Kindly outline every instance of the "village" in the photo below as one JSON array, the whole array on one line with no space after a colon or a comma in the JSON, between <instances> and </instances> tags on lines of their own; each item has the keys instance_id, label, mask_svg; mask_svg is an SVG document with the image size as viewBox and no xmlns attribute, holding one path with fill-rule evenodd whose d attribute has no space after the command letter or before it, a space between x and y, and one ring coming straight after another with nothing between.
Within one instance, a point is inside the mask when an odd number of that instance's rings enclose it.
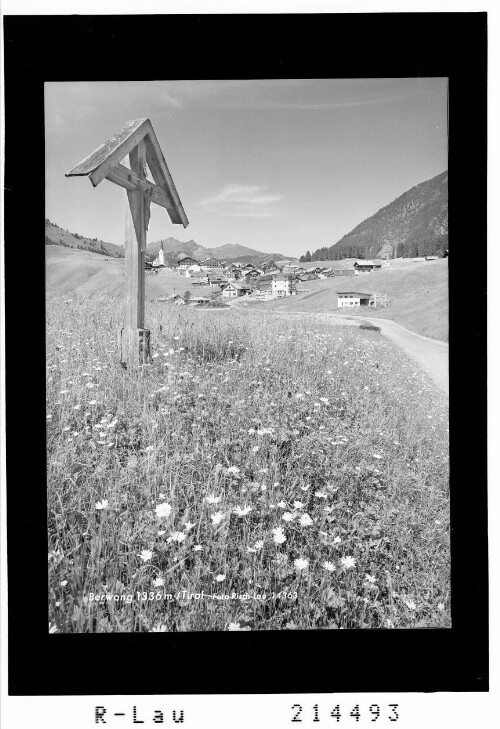
<instances>
[{"instance_id":1,"label":"village","mask_svg":"<svg viewBox=\"0 0 500 729\"><path fill-rule=\"evenodd\" d=\"M295 295L308 291L300 286L311 280L339 277L347 278L372 273L390 266L390 260L355 260L352 264L332 266L315 265L307 267L289 262L278 263L271 259L258 266L251 263L227 262L212 257L199 261L190 256L179 254L176 266L171 266L167 264L162 242L157 256L154 260L145 262L145 272L149 275L158 275L175 272L179 276L186 279L186 284L196 290L209 289L205 295L200 295L189 289L182 293L172 293L168 298L162 297L158 300L171 301L180 305L202 305L211 303L230 304L233 300L243 298L247 301L262 302ZM349 289L338 293L337 308L385 305L386 301L372 293L366 293ZM413 260L415 261L436 260L435 255Z\"/></svg>"}]
</instances>

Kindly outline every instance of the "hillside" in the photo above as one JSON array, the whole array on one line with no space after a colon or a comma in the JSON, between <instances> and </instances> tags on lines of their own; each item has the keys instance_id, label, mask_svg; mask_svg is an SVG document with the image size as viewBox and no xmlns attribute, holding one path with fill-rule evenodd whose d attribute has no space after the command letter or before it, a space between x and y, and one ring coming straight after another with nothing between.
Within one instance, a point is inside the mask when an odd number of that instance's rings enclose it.
<instances>
[{"instance_id":1,"label":"hillside","mask_svg":"<svg viewBox=\"0 0 500 729\"><path fill-rule=\"evenodd\" d=\"M115 296L125 296L125 270L124 259L109 258L85 251L56 246L46 246L46 288L49 293L76 295L108 294ZM182 294L188 289L194 291L186 278L179 276L172 271L166 271L162 276L146 275L146 299L162 296L167 296L175 291Z\"/></svg>"},{"instance_id":2,"label":"hillside","mask_svg":"<svg viewBox=\"0 0 500 729\"><path fill-rule=\"evenodd\" d=\"M298 285L303 292L295 296L255 305L260 308L286 312L334 312L337 316L362 315L390 319L422 335L443 341L448 341L448 271L447 258L415 265L409 261L391 262L390 268L345 279L339 278L309 281ZM337 293L341 291L359 291L381 295L387 294L388 306L377 309L356 308L352 310L337 310Z\"/></svg>"},{"instance_id":3,"label":"hillside","mask_svg":"<svg viewBox=\"0 0 500 729\"><path fill-rule=\"evenodd\" d=\"M55 245L94 253L106 256L119 258L124 256L124 248L114 244L100 240L86 238L76 233L72 233L45 219L45 245Z\"/></svg>"},{"instance_id":4,"label":"hillside","mask_svg":"<svg viewBox=\"0 0 500 729\"><path fill-rule=\"evenodd\" d=\"M439 255L448 248L448 172L446 171L412 188L357 226L332 246L318 249L311 256L311 260L338 260L349 257L362 258L392 258L398 256L423 256L433 254Z\"/></svg>"}]
</instances>

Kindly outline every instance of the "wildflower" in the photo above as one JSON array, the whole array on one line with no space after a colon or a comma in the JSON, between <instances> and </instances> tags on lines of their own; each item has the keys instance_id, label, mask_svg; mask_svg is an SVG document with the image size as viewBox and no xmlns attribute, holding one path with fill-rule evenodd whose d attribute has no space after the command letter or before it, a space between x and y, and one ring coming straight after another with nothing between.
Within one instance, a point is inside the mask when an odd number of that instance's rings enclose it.
<instances>
[{"instance_id":1,"label":"wildflower","mask_svg":"<svg viewBox=\"0 0 500 729\"><path fill-rule=\"evenodd\" d=\"M159 624L159 625L152 628L149 632L167 632L167 628L165 625Z\"/></svg>"},{"instance_id":2,"label":"wildflower","mask_svg":"<svg viewBox=\"0 0 500 729\"><path fill-rule=\"evenodd\" d=\"M376 459L381 459L382 457L381 455L377 454L372 454L372 457Z\"/></svg>"},{"instance_id":3,"label":"wildflower","mask_svg":"<svg viewBox=\"0 0 500 729\"><path fill-rule=\"evenodd\" d=\"M165 579L162 577L158 576L153 582L153 586L158 588L164 586L165 584Z\"/></svg>"},{"instance_id":4,"label":"wildflower","mask_svg":"<svg viewBox=\"0 0 500 729\"><path fill-rule=\"evenodd\" d=\"M288 512L284 512L281 518L287 522L290 522L294 520L295 516L293 513Z\"/></svg>"},{"instance_id":5,"label":"wildflower","mask_svg":"<svg viewBox=\"0 0 500 729\"><path fill-rule=\"evenodd\" d=\"M58 629L56 625L54 624L49 624L49 634L53 634L58 632Z\"/></svg>"},{"instance_id":6,"label":"wildflower","mask_svg":"<svg viewBox=\"0 0 500 729\"><path fill-rule=\"evenodd\" d=\"M373 576L369 574L365 574L365 580L369 583L373 584L376 582L376 578Z\"/></svg>"},{"instance_id":7,"label":"wildflower","mask_svg":"<svg viewBox=\"0 0 500 729\"><path fill-rule=\"evenodd\" d=\"M163 536L166 532L166 530L159 530L157 533L158 536Z\"/></svg>"},{"instance_id":8,"label":"wildflower","mask_svg":"<svg viewBox=\"0 0 500 729\"><path fill-rule=\"evenodd\" d=\"M257 453L260 449L260 447L258 446L254 446L252 449L253 453Z\"/></svg>"},{"instance_id":9,"label":"wildflower","mask_svg":"<svg viewBox=\"0 0 500 729\"><path fill-rule=\"evenodd\" d=\"M256 432L254 428L251 428L248 430L248 434L251 435L255 434L255 432Z\"/></svg>"},{"instance_id":10,"label":"wildflower","mask_svg":"<svg viewBox=\"0 0 500 729\"><path fill-rule=\"evenodd\" d=\"M304 397L305 396L301 393L297 393L295 396L295 398L300 399Z\"/></svg>"},{"instance_id":11,"label":"wildflower","mask_svg":"<svg viewBox=\"0 0 500 729\"><path fill-rule=\"evenodd\" d=\"M322 498L326 499L328 495L320 491L315 492L315 494L316 498Z\"/></svg>"},{"instance_id":12,"label":"wildflower","mask_svg":"<svg viewBox=\"0 0 500 729\"><path fill-rule=\"evenodd\" d=\"M86 385L87 388L90 389L94 388L95 387L94 383L90 382L89 381Z\"/></svg>"},{"instance_id":13,"label":"wildflower","mask_svg":"<svg viewBox=\"0 0 500 729\"><path fill-rule=\"evenodd\" d=\"M153 552L152 550L142 550L141 554L139 555L141 559L145 562L152 560Z\"/></svg>"},{"instance_id":14,"label":"wildflower","mask_svg":"<svg viewBox=\"0 0 500 729\"><path fill-rule=\"evenodd\" d=\"M295 568L300 571L305 569L308 567L309 563L308 559L299 558L294 561Z\"/></svg>"},{"instance_id":15,"label":"wildflower","mask_svg":"<svg viewBox=\"0 0 500 729\"><path fill-rule=\"evenodd\" d=\"M257 550L256 549L249 546L247 546L247 553L256 553Z\"/></svg>"},{"instance_id":16,"label":"wildflower","mask_svg":"<svg viewBox=\"0 0 500 729\"><path fill-rule=\"evenodd\" d=\"M211 516L212 523L215 527L216 526L221 522L224 517L224 513L219 511L212 515Z\"/></svg>"},{"instance_id":17,"label":"wildflower","mask_svg":"<svg viewBox=\"0 0 500 729\"><path fill-rule=\"evenodd\" d=\"M157 517L160 518L167 518L170 514L172 510L172 509L171 505L165 502L158 504L155 509Z\"/></svg>"},{"instance_id":18,"label":"wildflower","mask_svg":"<svg viewBox=\"0 0 500 729\"><path fill-rule=\"evenodd\" d=\"M209 504L215 504L219 502L220 502L221 498L220 496L210 495L204 498Z\"/></svg>"},{"instance_id":19,"label":"wildflower","mask_svg":"<svg viewBox=\"0 0 500 729\"><path fill-rule=\"evenodd\" d=\"M230 474L237 475L240 473L240 469L238 467L234 466L229 466L231 467L226 468L226 474Z\"/></svg>"},{"instance_id":20,"label":"wildflower","mask_svg":"<svg viewBox=\"0 0 500 729\"><path fill-rule=\"evenodd\" d=\"M193 551L201 551L203 549L202 545L201 545L198 544L193 547Z\"/></svg>"},{"instance_id":21,"label":"wildflower","mask_svg":"<svg viewBox=\"0 0 500 729\"><path fill-rule=\"evenodd\" d=\"M147 452L150 452L154 450L154 446L152 445L150 445L145 448L146 453Z\"/></svg>"},{"instance_id":22,"label":"wildflower","mask_svg":"<svg viewBox=\"0 0 500 729\"><path fill-rule=\"evenodd\" d=\"M65 586L69 583L68 582L67 580L63 580L60 582L60 586L64 587Z\"/></svg>"},{"instance_id":23,"label":"wildflower","mask_svg":"<svg viewBox=\"0 0 500 729\"><path fill-rule=\"evenodd\" d=\"M293 503L294 508L296 509L300 509L304 508L304 504L302 502L295 500Z\"/></svg>"},{"instance_id":24,"label":"wildflower","mask_svg":"<svg viewBox=\"0 0 500 729\"><path fill-rule=\"evenodd\" d=\"M306 485L299 487L302 489L300 490L307 491L310 487L310 485Z\"/></svg>"},{"instance_id":25,"label":"wildflower","mask_svg":"<svg viewBox=\"0 0 500 729\"><path fill-rule=\"evenodd\" d=\"M185 523L184 528L186 532L190 531L195 525L195 523L192 523L188 521L188 522Z\"/></svg>"},{"instance_id":26,"label":"wildflower","mask_svg":"<svg viewBox=\"0 0 500 729\"><path fill-rule=\"evenodd\" d=\"M281 527L277 527L273 529L272 528L273 538L276 544L281 544L285 542L286 541L286 537Z\"/></svg>"},{"instance_id":27,"label":"wildflower","mask_svg":"<svg viewBox=\"0 0 500 729\"><path fill-rule=\"evenodd\" d=\"M335 566L332 562L328 561L325 561L323 564L324 569L328 570L326 571L332 572L336 570Z\"/></svg>"},{"instance_id":28,"label":"wildflower","mask_svg":"<svg viewBox=\"0 0 500 729\"><path fill-rule=\"evenodd\" d=\"M241 507L237 506L233 511L236 515L240 516L244 516L251 512L252 511L252 507L245 505L245 507Z\"/></svg>"},{"instance_id":29,"label":"wildflower","mask_svg":"<svg viewBox=\"0 0 500 729\"><path fill-rule=\"evenodd\" d=\"M100 502L95 503L95 507L97 510L101 510L107 508L109 503L110 502L106 499L104 499Z\"/></svg>"},{"instance_id":30,"label":"wildflower","mask_svg":"<svg viewBox=\"0 0 500 729\"><path fill-rule=\"evenodd\" d=\"M390 629L394 629L394 624L392 620L388 619L387 620L387 628Z\"/></svg>"},{"instance_id":31,"label":"wildflower","mask_svg":"<svg viewBox=\"0 0 500 729\"><path fill-rule=\"evenodd\" d=\"M415 610L416 608L416 604L414 601L410 600L411 601L405 601L406 606L411 610Z\"/></svg>"},{"instance_id":32,"label":"wildflower","mask_svg":"<svg viewBox=\"0 0 500 729\"><path fill-rule=\"evenodd\" d=\"M220 583L221 582L225 580L226 576L225 574L219 574L215 577L215 581Z\"/></svg>"},{"instance_id":33,"label":"wildflower","mask_svg":"<svg viewBox=\"0 0 500 729\"><path fill-rule=\"evenodd\" d=\"M174 541L178 543L180 543L184 541L186 537L186 532L175 531L171 533L171 534L167 541Z\"/></svg>"},{"instance_id":34,"label":"wildflower","mask_svg":"<svg viewBox=\"0 0 500 729\"><path fill-rule=\"evenodd\" d=\"M310 516L306 513L302 514L299 520L300 525L303 526L309 526L313 524L313 521Z\"/></svg>"},{"instance_id":35,"label":"wildflower","mask_svg":"<svg viewBox=\"0 0 500 729\"><path fill-rule=\"evenodd\" d=\"M334 544L341 543L342 540L341 540L340 536L336 536L333 541Z\"/></svg>"},{"instance_id":36,"label":"wildflower","mask_svg":"<svg viewBox=\"0 0 500 729\"><path fill-rule=\"evenodd\" d=\"M351 556L347 556L340 559L341 562L344 569L349 569L354 567L356 563L356 559Z\"/></svg>"},{"instance_id":37,"label":"wildflower","mask_svg":"<svg viewBox=\"0 0 500 729\"><path fill-rule=\"evenodd\" d=\"M231 622L228 627L228 631L241 631L241 628L239 623L235 622Z\"/></svg>"},{"instance_id":38,"label":"wildflower","mask_svg":"<svg viewBox=\"0 0 500 729\"><path fill-rule=\"evenodd\" d=\"M437 525L441 525L441 521L439 520L435 520L434 524L435 523Z\"/></svg>"},{"instance_id":39,"label":"wildflower","mask_svg":"<svg viewBox=\"0 0 500 729\"><path fill-rule=\"evenodd\" d=\"M262 549L264 545L264 540L257 540L254 545L254 548L258 551Z\"/></svg>"},{"instance_id":40,"label":"wildflower","mask_svg":"<svg viewBox=\"0 0 500 729\"><path fill-rule=\"evenodd\" d=\"M437 608L438 610L443 611L445 606L444 607L444 603L440 602L439 604L438 602Z\"/></svg>"},{"instance_id":41,"label":"wildflower","mask_svg":"<svg viewBox=\"0 0 500 729\"><path fill-rule=\"evenodd\" d=\"M321 402L325 403L323 404L327 404L329 403L329 399L325 397L320 397L322 398L319 398Z\"/></svg>"},{"instance_id":42,"label":"wildflower","mask_svg":"<svg viewBox=\"0 0 500 729\"><path fill-rule=\"evenodd\" d=\"M95 405L97 402L97 400L92 400L87 404L91 405Z\"/></svg>"}]
</instances>

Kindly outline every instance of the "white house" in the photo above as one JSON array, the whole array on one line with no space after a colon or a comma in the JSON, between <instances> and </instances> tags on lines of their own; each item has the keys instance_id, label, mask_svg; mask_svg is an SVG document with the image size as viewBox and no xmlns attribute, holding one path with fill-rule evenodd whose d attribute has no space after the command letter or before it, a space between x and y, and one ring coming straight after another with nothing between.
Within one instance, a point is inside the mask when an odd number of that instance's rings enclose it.
<instances>
[{"instance_id":1,"label":"white house","mask_svg":"<svg viewBox=\"0 0 500 729\"><path fill-rule=\"evenodd\" d=\"M251 292L251 288L248 284L235 282L233 282L226 285L222 293L222 296L230 298L234 298L242 296Z\"/></svg>"},{"instance_id":2,"label":"white house","mask_svg":"<svg viewBox=\"0 0 500 729\"><path fill-rule=\"evenodd\" d=\"M373 294L348 291L349 292L337 292L338 300L337 307L339 308L359 306L369 306L374 304Z\"/></svg>"},{"instance_id":3,"label":"white house","mask_svg":"<svg viewBox=\"0 0 500 729\"><path fill-rule=\"evenodd\" d=\"M292 295L293 291L292 282L293 284L293 274L289 273L274 274L272 281L272 292L274 296L281 297Z\"/></svg>"}]
</instances>

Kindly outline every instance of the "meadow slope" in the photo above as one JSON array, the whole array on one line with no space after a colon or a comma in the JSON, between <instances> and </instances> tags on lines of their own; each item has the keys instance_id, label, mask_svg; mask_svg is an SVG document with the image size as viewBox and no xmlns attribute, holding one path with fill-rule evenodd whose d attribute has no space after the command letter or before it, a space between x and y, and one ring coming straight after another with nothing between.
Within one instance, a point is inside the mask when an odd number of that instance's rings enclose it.
<instances>
[{"instance_id":1,"label":"meadow slope","mask_svg":"<svg viewBox=\"0 0 500 729\"><path fill-rule=\"evenodd\" d=\"M123 317L123 299L76 296L47 298L47 419L49 572L49 615L51 632L91 632L450 627L448 439L447 401L416 366L377 332L334 326L315 317L287 317L229 309L216 312L149 303L145 316L152 333L152 362L137 373L122 369L117 361L116 331ZM206 597L194 601L184 595L203 591Z\"/></svg>"},{"instance_id":2,"label":"meadow slope","mask_svg":"<svg viewBox=\"0 0 500 729\"><path fill-rule=\"evenodd\" d=\"M316 280L300 283L298 288L304 292L293 297L272 301L258 305L270 310L311 313L326 312L334 312L340 316L357 315L390 319L424 336L448 342L448 270L447 259L420 263L402 261L382 270L353 277ZM383 295L387 294L388 307L373 309L337 310L337 293L343 291L358 291Z\"/></svg>"}]
</instances>

